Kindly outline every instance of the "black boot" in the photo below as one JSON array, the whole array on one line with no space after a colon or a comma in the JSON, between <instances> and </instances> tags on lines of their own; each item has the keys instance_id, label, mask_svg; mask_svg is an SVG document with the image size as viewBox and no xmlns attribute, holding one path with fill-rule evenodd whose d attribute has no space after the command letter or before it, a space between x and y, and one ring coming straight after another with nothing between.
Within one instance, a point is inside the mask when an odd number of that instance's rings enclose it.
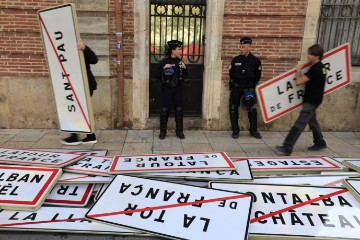
<instances>
[{"instance_id":1,"label":"black boot","mask_svg":"<svg viewBox=\"0 0 360 240\"><path fill-rule=\"evenodd\" d=\"M256 138L260 139L262 138L261 134L257 131L257 111L256 109L252 109L252 110L248 112L248 117L250 125L250 135L251 135Z\"/></svg>"},{"instance_id":2,"label":"black boot","mask_svg":"<svg viewBox=\"0 0 360 240\"><path fill-rule=\"evenodd\" d=\"M324 141L323 136L319 127L317 128L319 129L311 129L312 131L314 145L309 147L308 146L308 150L315 150L313 151L320 150L328 148L327 147L325 140Z\"/></svg>"},{"instance_id":3,"label":"black boot","mask_svg":"<svg viewBox=\"0 0 360 240\"><path fill-rule=\"evenodd\" d=\"M166 132L168 119L169 113L169 109L167 107L163 107L161 110L160 115L160 131L159 138L161 139L165 139L167 131Z\"/></svg>"},{"instance_id":4,"label":"black boot","mask_svg":"<svg viewBox=\"0 0 360 240\"><path fill-rule=\"evenodd\" d=\"M232 132L232 137L235 139L237 139L239 136L238 116L238 106L230 104L230 117Z\"/></svg>"},{"instance_id":5,"label":"black boot","mask_svg":"<svg viewBox=\"0 0 360 240\"><path fill-rule=\"evenodd\" d=\"M183 114L182 107L177 107L175 110L175 114L176 130L176 135L181 139L185 139L185 136L183 132Z\"/></svg>"},{"instance_id":6,"label":"black boot","mask_svg":"<svg viewBox=\"0 0 360 240\"><path fill-rule=\"evenodd\" d=\"M68 137L64 139L60 140L61 143L65 145L71 145L69 146L77 145L81 144L81 141L79 141L78 134L74 133L70 133L72 134Z\"/></svg>"},{"instance_id":7,"label":"black boot","mask_svg":"<svg viewBox=\"0 0 360 240\"><path fill-rule=\"evenodd\" d=\"M83 144L92 144L97 143L96 135L93 133L89 134L87 134L87 135L82 141Z\"/></svg>"}]
</instances>

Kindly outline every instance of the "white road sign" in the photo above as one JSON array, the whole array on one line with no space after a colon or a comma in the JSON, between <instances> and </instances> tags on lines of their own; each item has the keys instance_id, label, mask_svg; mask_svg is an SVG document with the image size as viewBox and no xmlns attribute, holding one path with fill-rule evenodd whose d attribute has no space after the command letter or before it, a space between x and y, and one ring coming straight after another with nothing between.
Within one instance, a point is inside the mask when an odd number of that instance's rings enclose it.
<instances>
[{"instance_id":1,"label":"white road sign","mask_svg":"<svg viewBox=\"0 0 360 240\"><path fill-rule=\"evenodd\" d=\"M62 167L72 163L84 157L86 155L80 154L73 154L52 152L35 150L22 149L8 148L4 148L0 147L0 163L7 164L33 165L37 166L56 167Z\"/></svg>"},{"instance_id":2,"label":"white road sign","mask_svg":"<svg viewBox=\"0 0 360 240\"><path fill-rule=\"evenodd\" d=\"M244 159L248 159L253 175L261 175L276 174L287 173L285 174L294 173L311 173L325 171L339 171L344 170L342 165L328 157L306 156L296 157L298 156L290 156L286 157L259 157L248 158L231 158L234 163L238 161L242 161Z\"/></svg>"},{"instance_id":3,"label":"white road sign","mask_svg":"<svg viewBox=\"0 0 360 240\"><path fill-rule=\"evenodd\" d=\"M35 212L10 210L4 210L0 209L0 229L5 230L29 231L68 232L82 233L105 234L128 235L139 235L140 232L115 226L100 223L85 219L85 215L89 208L49 207L44 206Z\"/></svg>"},{"instance_id":4,"label":"white road sign","mask_svg":"<svg viewBox=\"0 0 360 240\"><path fill-rule=\"evenodd\" d=\"M63 169L64 171L69 172L82 173L94 175L109 175L108 172L110 166L112 161L112 157L96 156L87 156L82 159L67 166Z\"/></svg>"},{"instance_id":5,"label":"white road sign","mask_svg":"<svg viewBox=\"0 0 360 240\"><path fill-rule=\"evenodd\" d=\"M90 133L95 131L94 125L94 121L84 58L82 51L77 49L77 43L80 42L80 38L77 21L76 11L73 4L67 4L38 11L38 15L44 44L46 53L49 71L55 99L60 128L63 131Z\"/></svg>"},{"instance_id":6,"label":"white road sign","mask_svg":"<svg viewBox=\"0 0 360 240\"><path fill-rule=\"evenodd\" d=\"M101 150L102 149L98 150L92 149L93 150L81 149L33 149L36 150L41 150L57 152L71 153L78 154L92 155L97 156L106 156L108 150L105 149Z\"/></svg>"},{"instance_id":7,"label":"white road sign","mask_svg":"<svg viewBox=\"0 0 360 240\"><path fill-rule=\"evenodd\" d=\"M108 176L110 177L104 176L94 176L82 174L70 173L63 173L61 177L58 181L58 183L109 183L112 181L113 177L114 176Z\"/></svg>"},{"instance_id":8,"label":"white road sign","mask_svg":"<svg viewBox=\"0 0 360 240\"><path fill-rule=\"evenodd\" d=\"M328 187L335 186L342 187L343 185L342 183L344 179L348 178L350 176L346 175L294 175L290 176L282 176L260 177L256 177L253 181L253 183L272 184L279 184L279 185L283 184L306 185L320 186L324 186Z\"/></svg>"},{"instance_id":9,"label":"white road sign","mask_svg":"<svg viewBox=\"0 0 360 240\"><path fill-rule=\"evenodd\" d=\"M347 166L352 169L358 172L360 172L360 160L346 160L341 163L344 164L346 166Z\"/></svg>"},{"instance_id":10,"label":"white road sign","mask_svg":"<svg viewBox=\"0 0 360 240\"><path fill-rule=\"evenodd\" d=\"M117 175L99 199L86 215L87 218L103 222L132 228L171 238L180 239L208 239L206 240L219 239L247 239L247 231L252 199L251 195L189 186L184 185L122 175Z\"/></svg>"},{"instance_id":11,"label":"white road sign","mask_svg":"<svg viewBox=\"0 0 360 240\"><path fill-rule=\"evenodd\" d=\"M233 162L236 167L236 170L227 170L205 171L181 172L153 173L149 173L138 175L143 177L158 178L170 178L174 179L197 180L201 181L206 180L212 180L217 179L215 180L232 181L239 181L252 180L253 178L249 164L247 159L241 161Z\"/></svg>"},{"instance_id":12,"label":"white road sign","mask_svg":"<svg viewBox=\"0 0 360 240\"><path fill-rule=\"evenodd\" d=\"M99 189L96 193L94 200L95 199L96 202L100 197L101 195L106 189L110 184L111 183L104 183L106 184L102 184Z\"/></svg>"},{"instance_id":13,"label":"white road sign","mask_svg":"<svg viewBox=\"0 0 360 240\"><path fill-rule=\"evenodd\" d=\"M360 158L356 158L342 157L337 157L333 158L333 159L341 163L344 161L352 160L359 161L360 161Z\"/></svg>"},{"instance_id":14,"label":"white road sign","mask_svg":"<svg viewBox=\"0 0 360 240\"><path fill-rule=\"evenodd\" d=\"M68 206L81 207L86 206L89 200L91 195L94 188L94 184L61 184L57 183L45 200L43 204L51 205L64 206Z\"/></svg>"},{"instance_id":15,"label":"white road sign","mask_svg":"<svg viewBox=\"0 0 360 240\"><path fill-rule=\"evenodd\" d=\"M360 203L360 178L350 178L348 179L344 179L343 184L344 182L344 185L353 195Z\"/></svg>"},{"instance_id":16,"label":"white road sign","mask_svg":"<svg viewBox=\"0 0 360 240\"><path fill-rule=\"evenodd\" d=\"M53 168L27 167L8 165L0 165L0 209L25 210L35 210L39 208L61 175L62 171L61 169Z\"/></svg>"},{"instance_id":17,"label":"white road sign","mask_svg":"<svg viewBox=\"0 0 360 240\"><path fill-rule=\"evenodd\" d=\"M237 169L225 152L216 152L214 153L195 153L179 154L149 155L127 156L115 156L109 171L110 174L125 173L154 172L175 171L190 171L213 170L228 170Z\"/></svg>"},{"instance_id":18,"label":"white road sign","mask_svg":"<svg viewBox=\"0 0 360 240\"><path fill-rule=\"evenodd\" d=\"M297 86L295 82L296 69L293 69L279 76L260 84L256 87L256 91L259 101L264 122L267 123L280 117L294 110L302 105L305 85ZM328 94L350 83L351 72L350 51L350 47L348 43L336 48L326 53L322 61L325 65L327 72L326 82L324 94ZM303 72L307 72L310 66L308 64L303 70Z\"/></svg>"},{"instance_id":19,"label":"white road sign","mask_svg":"<svg viewBox=\"0 0 360 240\"><path fill-rule=\"evenodd\" d=\"M360 233L360 203L349 193L347 189L335 187L318 187L312 186L270 185L235 183L223 183L211 183L212 188L251 193L254 197L254 201L251 216L249 234L252 239L314 239L359 239Z\"/></svg>"}]
</instances>

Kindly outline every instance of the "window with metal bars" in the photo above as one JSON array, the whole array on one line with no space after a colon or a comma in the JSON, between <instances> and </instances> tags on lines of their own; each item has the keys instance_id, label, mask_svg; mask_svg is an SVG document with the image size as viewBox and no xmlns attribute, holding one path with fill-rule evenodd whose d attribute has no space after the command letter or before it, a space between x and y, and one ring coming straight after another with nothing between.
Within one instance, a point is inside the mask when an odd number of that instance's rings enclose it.
<instances>
[{"instance_id":1,"label":"window with metal bars","mask_svg":"<svg viewBox=\"0 0 360 240\"><path fill-rule=\"evenodd\" d=\"M353 66L360 66L360 0L322 0L321 10L319 23L318 36L318 43L322 45L326 52L344 43L349 42L351 47L351 58Z\"/></svg>"}]
</instances>

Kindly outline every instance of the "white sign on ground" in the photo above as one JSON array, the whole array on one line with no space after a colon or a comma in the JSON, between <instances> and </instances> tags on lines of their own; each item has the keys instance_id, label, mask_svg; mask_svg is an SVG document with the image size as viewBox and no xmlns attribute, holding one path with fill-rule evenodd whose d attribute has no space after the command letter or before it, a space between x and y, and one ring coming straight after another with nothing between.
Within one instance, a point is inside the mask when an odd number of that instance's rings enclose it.
<instances>
[{"instance_id":1,"label":"white sign on ground","mask_svg":"<svg viewBox=\"0 0 360 240\"><path fill-rule=\"evenodd\" d=\"M179 179L204 181L205 180L212 180L217 179L215 180L232 181L241 181L252 180L253 178L249 164L247 159L241 161L233 162L236 167L236 170L227 170L205 171L188 172L156 173L149 173L138 175L142 177L153 178L162 178Z\"/></svg>"},{"instance_id":2,"label":"white sign on ground","mask_svg":"<svg viewBox=\"0 0 360 240\"><path fill-rule=\"evenodd\" d=\"M108 172L110 166L112 161L112 157L96 156L87 156L82 159L67 166L63 169L64 171L69 172L82 173L94 175L105 175L105 176L109 175Z\"/></svg>"},{"instance_id":3,"label":"white sign on ground","mask_svg":"<svg viewBox=\"0 0 360 240\"><path fill-rule=\"evenodd\" d=\"M296 70L293 69L285 73L261 84L256 87L256 93L258 97L264 122L267 123L280 117L294 110L302 105L305 85L297 86L295 82L296 78ZM332 92L350 83L351 72L350 51L350 45L347 43L336 48L324 54L323 62L327 70L327 74L324 95ZM302 71L303 73L307 72L310 67L308 63Z\"/></svg>"},{"instance_id":4,"label":"white sign on ground","mask_svg":"<svg viewBox=\"0 0 360 240\"><path fill-rule=\"evenodd\" d=\"M351 192L356 199L360 202L360 178L351 178L347 179L344 179L343 183L346 188Z\"/></svg>"},{"instance_id":5,"label":"white sign on ground","mask_svg":"<svg viewBox=\"0 0 360 240\"><path fill-rule=\"evenodd\" d=\"M342 165L328 157L314 156L315 157L307 156L302 156L298 157L294 156L290 156L286 157L264 157L242 158L231 158L234 163L238 161L241 161L246 158L249 162L253 175L259 175L280 174L287 173L285 174L294 173L298 173L296 174L305 173L319 173L322 171L339 171L344 170Z\"/></svg>"},{"instance_id":6,"label":"white sign on ground","mask_svg":"<svg viewBox=\"0 0 360 240\"><path fill-rule=\"evenodd\" d=\"M64 206L68 206L81 207L85 206L88 202L94 188L94 184L56 184L47 197L44 202L44 204L51 205Z\"/></svg>"},{"instance_id":7,"label":"white sign on ground","mask_svg":"<svg viewBox=\"0 0 360 240\"><path fill-rule=\"evenodd\" d=\"M223 183L211 183L212 188L251 193L254 197L254 201L251 216L249 232L251 239L314 239L359 239L360 233L360 203L349 193L347 189L335 187L318 187L312 186L270 185L235 183Z\"/></svg>"},{"instance_id":8,"label":"white sign on ground","mask_svg":"<svg viewBox=\"0 0 360 240\"><path fill-rule=\"evenodd\" d=\"M228 170L237 169L225 152L216 152L214 153L198 153L176 154L169 154L157 155L153 154L149 155L127 156L115 156L109 171L110 174L124 173L155 172L174 171L172 172L182 171L221 170Z\"/></svg>"},{"instance_id":9,"label":"white sign on ground","mask_svg":"<svg viewBox=\"0 0 360 240\"><path fill-rule=\"evenodd\" d=\"M71 153L78 154L82 154L98 156L106 156L108 150L105 149L101 150L102 149L98 150L92 149L93 150L79 149L33 149L36 150L41 150L57 152Z\"/></svg>"},{"instance_id":10,"label":"white sign on ground","mask_svg":"<svg viewBox=\"0 0 360 240\"><path fill-rule=\"evenodd\" d=\"M283 184L306 185L320 186L324 186L328 187L335 186L342 187L343 185L342 183L344 179L348 178L350 176L346 175L294 175L290 176L283 176L261 177L256 177L253 181L253 183L270 184L279 184L279 185Z\"/></svg>"},{"instance_id":11,"label":"white sign on ground","mask_svg":"<svg viewBox=\"0 0 360 240\"><path fill-rule=\"evenodd\" d=\"M85 219L85 214L90 209L86 208L56 207L48 207L44 206L35 212L10 210L0 210L0 230L19 231L30 231L53 232L70 232L81 233L104 234L129 235L139 235L140 232L115 226L100 223Z\"/></svg>"},{"instance_id":12,"label":"white sign on ground","mask_svg":"<svg viewBox=\"0 0 360 240\"><path fill-rule=\"evenodd\" d=\"M73 4L67 4L38 11L38 16L40 24L42 36L46 53L48 66L56 104L57 112L60 128L61 131L90 133L95 131L94 125L94 121L88 83L84 57L82 51L77 49L77 43L80 42L80 38L77 21L76 11Z\"/></svg>"},{"instance_id":13,"label":"white sign on ground","mask_svg":"<svg viewBox=\"0 0 360 240\"><path fill-rule=\"evenodd\" d=\"M356 170L354 171L360 172L360 160L346 160L341 163L343 164L351 169Z\"/></svg>"},{"instance_id":14,"label":"white sign on ground","mask_svg":"<svg viewBox=\"0 0 360 240\"><path fill-rule=\"evenodd\" d=\"M87 218L107 223L131 228L171 238L180 239L205 239L209 240L216 239L247 239L247 230L249 222L249 215L251 208L252 196L246 194L201 188L166 182L121 175L117 175L98 200L86 215Z\"/></svg>"},{"instance_id":15,"label":"white sign on ground","mask_svg":"<svg viewBox=\"0 0 360 240\"><path fill-rule=\"evenodd\" d=\"M0 209L25 210L35 210L39 208L61 175L62 171L61 169L53 168L27 167L8 165L0 165Z\"/></svg>"},{"instance_id":16,"label":"white sign on ground","mask_svg":"<svg viewBox=\"0 0 360 240\"><path fill-rule=\"evenodd\" d=\"M106 189L110 184L108 183L104 183L106 184L102 184L99 189L96 193L95 197L94 198L96 202L100 197L101 195Z\"/></svg>"},{"instance_id":17,"label":"white sign on ground","mask_svg":"<svg viewBox=\"0 0 360 240\"><path fill-rule=\"evenodd\" d=\"M333 159L341 163L344 161L355 160L356 161L360 161L360 158L356 158L342 157L337 157L333 158Z\"/></svg>"},{"instance_id":18,"label":"white sign on ground","mask_svg":"<svg viewBox=\"0 0 360 240\"><path fill-rule=\"evenodd\" d=\"M22 149L8 148L4 148L0 147L0 163L7 164L33 165L37 166L56 167L62 167L72 163L86 156L82 154L74 154L51 152L35 150Z\"/></svg>"},{"instance_id":19,"label":"white sign on ground","mask_svg":"<svg viewBox=\"0 0 360 240\"><path fill-rule=\"evenodd\" d=\"M61 177L58 181L58 183L108 183L112 181L113 177L114 176L108 176L110 177L104 176L92 176L83 174L69 173L63 173Z\"/></svg>"}]
</instances>

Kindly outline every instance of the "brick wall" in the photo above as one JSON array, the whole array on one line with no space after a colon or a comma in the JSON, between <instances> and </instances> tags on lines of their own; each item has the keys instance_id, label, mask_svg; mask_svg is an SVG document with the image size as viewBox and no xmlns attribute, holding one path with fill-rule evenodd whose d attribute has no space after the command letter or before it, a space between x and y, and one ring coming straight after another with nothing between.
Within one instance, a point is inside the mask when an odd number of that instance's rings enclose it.
<instances>
[{"instance_id":1,"label":"brick wall","mask_svg":"<svg viewBox=\"0 0 360 240\"><path fill-rule=\"evenodd\" d=\"M233 57L239 54L239 39L245 36L249 36L253 39L252 52L262 60L263 64L263 73L262 80L268 80L287 71L296 65L297 61L299 61L305 20L307 0L276 0L272 1L264 0L227 0L225 6L223 40L223 80L228 81L228 67Z\"/></svg>"},{"instance_id":2,"label":"brick wall","mask_svg":"<svg viewBox=\"0 0 360 240\"><path fill-rule=\"evenodd\" d=\"M47 8L55 5L59 5L64 2L60 0L47 1L47 0L30 1L12 0L2 0L0 7L0 40L1 44L0 51L0 76L46 76L48 75L46 60L43 54L43 43L40 34L40 29L37 17L37 10Z\"/></svg>"}]
</instances>

